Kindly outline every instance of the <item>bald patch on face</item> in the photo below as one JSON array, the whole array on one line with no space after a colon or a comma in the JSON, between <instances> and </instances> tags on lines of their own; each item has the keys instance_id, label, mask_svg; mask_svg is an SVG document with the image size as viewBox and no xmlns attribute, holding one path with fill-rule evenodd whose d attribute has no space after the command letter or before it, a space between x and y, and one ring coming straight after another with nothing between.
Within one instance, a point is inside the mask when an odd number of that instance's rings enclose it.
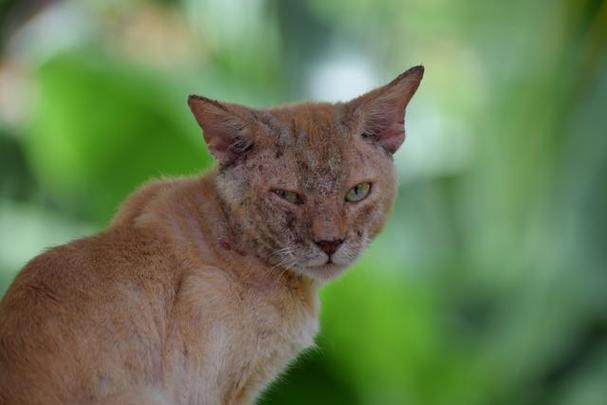
<instances>
[{"instance_id":1,"label":"bald patch on face","mask_svg":"<svg viewBox=\"0 0 607 405\"><path fill-rule=\"evenodd\" d=\"M284 126L289 125L290 134L286 137L286 141L277 146L275 156L291 158L297 162L297 180L298 186L307 193L315 194L321 197L327 197L336 191L346 181L347 169L344 165L344 155L347 151L351 135L346 127L342 125L343 109L327 104L306 104L271 111ZM285 155L285 149L290 152Z\"/></svg>"}]
</instances>

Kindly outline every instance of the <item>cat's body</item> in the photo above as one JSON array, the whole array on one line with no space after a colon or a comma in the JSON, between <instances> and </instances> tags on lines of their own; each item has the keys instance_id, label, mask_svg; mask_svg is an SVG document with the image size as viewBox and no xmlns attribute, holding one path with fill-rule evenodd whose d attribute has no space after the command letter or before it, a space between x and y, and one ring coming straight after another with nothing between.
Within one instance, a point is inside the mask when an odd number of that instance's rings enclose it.
<instances>
[{"instance_id":1,"label":"cat's body","mask_svg":"<svg viewBox=\"0 0 607 405\"><path fill-rule=\"evenodd\" d=\"M252 113L240 106L220 104L203 98L190 98L190 105L203 129L210 151L220 160L220 167L196 178L173 179L150 183L133 194L123 205L107 231L50 250L32 260L17 277L0 304L0 404L248 404L302 350L312 345L318 326L317 288L352 262L382 226L395 194L395 180L390 155L402 141L402 113L422 77L420 67L404 74L389 85L344 105L306 104ZM401 118L366 111L378 101L397 103ZM353 141L350 134L380 128L381 119L392 119L383 130ZM399 104L391 94L397 90L402 94Z\"/></svg>"},{"instance_id":2,"label":"cat's body","mask_svg":"<svg viewBox=\"0 0 607 405\"><path fill-rule=\"evenodd\" d=\"M230 245L230 231L214 196L213 172L204 177L153 183L132 195L110 228L102 233L51 250L33 260L20 274L5 298L0 329L3 339L0 360L3 366L0 398L10 403L42 403L46 404L87 403L117 394L131 395L132 391L155 392L158 397L175 398L177 403L216 404L245 403L301 350L312 344L317 328L316 284L309 279L269 269L254 256L240 252Z\"/></svg>"}]
</instances>

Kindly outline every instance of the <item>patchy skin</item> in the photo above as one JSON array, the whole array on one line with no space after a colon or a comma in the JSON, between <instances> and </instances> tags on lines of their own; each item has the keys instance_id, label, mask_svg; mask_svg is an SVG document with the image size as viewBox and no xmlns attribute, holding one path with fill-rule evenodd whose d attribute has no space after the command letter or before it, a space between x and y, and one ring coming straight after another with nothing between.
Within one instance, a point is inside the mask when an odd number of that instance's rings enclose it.
<instances>
[{"instance_id":1,"label":"patchy skin","mask_svg":"<svg viewBox=\"0 0 607 405\"><path fill-rule=\"evenodd\" d=\"M336 276L360 255L370 239L380 231L395 194L395 174L391 158L381 146L360 136L364 123L345 119L350 112L346 104L333 105L320 103L289 106L263 111L271 117L272 128L265 127L254 135L257 146L240 170L230 167L220 172L221 186L219 190L227 204L235 208L232 213L238 223L246 225L243 231L249 238L250 243L255 246L260 257L269 256L271 263L289 262L289 269L323 281ZM354 204L344 201L347 190L362 182L372 182L371 194L362 202ZM275 188L299 193L306 202L300 207L289 206L270 193ZM314 241L345 239L338 252L334 253L331 265L323 267L328 257ZM254 195L255 204L237 205L237 200L250 198L246 195ZM250 171L249 166L257 168Z\"/></svg>"},{"instance_id":2,"label":"patchy skin","mask_svg":"<svg viewBox=\"0 0 607 405\"><path fill-rule=\"evenodd\" d=\"M219 166L198 177L158 180L140 188L124 202L109 227L98 234L51 249L31 261L17 276L0 303L0 404L132 404L203 404L244 405L254 403L260 392L303 350L313 345L319 325L318 288L352 264L382 228L394 200L397 185L391 156L404 140L403 115L406 106L421 81L423 69L416 66L391 82L347 103L308 103L258 110L192 95L188 101L209 148ZM371 183L369 195L357 202L347 202L345 196L352 187L364 182ZM287 191L299 194L291 203L284 198Z\"/></svg>"}]
</instances>

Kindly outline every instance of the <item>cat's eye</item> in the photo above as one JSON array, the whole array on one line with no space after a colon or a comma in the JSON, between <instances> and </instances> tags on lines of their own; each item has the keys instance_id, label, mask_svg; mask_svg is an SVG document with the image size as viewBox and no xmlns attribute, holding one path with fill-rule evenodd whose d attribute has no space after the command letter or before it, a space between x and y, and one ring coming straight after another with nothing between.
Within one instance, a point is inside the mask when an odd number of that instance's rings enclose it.
<instances>
[{"instance_id":1,"label":"cat's eye","mask_svg":"<svg viewBox=\"0 0 607 405\"><path fill-rule=\"evenodd\" d=\"M299 194L295 192L279 189L274 189L276 190L272 190L272 192L284 200L292 204L299 205L303 204L303 197Z\"/></svg>"},{"instance_id":2,"label":"cat's eye","mask_svg":"<svg viewBox=\"0 0 607 405\"><path fill-rule=\"evenodd\" d=\"M358 184L350 189L347 193L345 197L346 201L351 202L357 202L361 201L368 196L372 185L368 182L364 182Z\"/></svg>"}]
</instances>

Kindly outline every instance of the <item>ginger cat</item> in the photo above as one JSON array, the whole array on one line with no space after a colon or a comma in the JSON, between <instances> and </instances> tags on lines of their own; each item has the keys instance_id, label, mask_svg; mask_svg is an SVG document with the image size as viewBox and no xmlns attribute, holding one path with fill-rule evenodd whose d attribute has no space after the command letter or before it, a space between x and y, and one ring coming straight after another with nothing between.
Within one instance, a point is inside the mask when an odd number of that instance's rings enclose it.
<instances>
[{"instance_id":1,"label":"ginger cat","mask_svg":"<svg viewBox=\"0 0 607 405\"><path fill-rule=\"evenodd\" d=\"M106 231L54 248L31 260L15 279L0 304L0 404L251 404L263 388L302 350L312 345L318 329L318 288L352 264L383 225L395 197L396 185L392 156L404 140L404 110L422 80L423 68L417 65L388 84L344 104L306 103L259 110L190 95L188 103L219 166L200 177L162 180L149 183L129 196Z\"/></svg>"}]
</instances>

